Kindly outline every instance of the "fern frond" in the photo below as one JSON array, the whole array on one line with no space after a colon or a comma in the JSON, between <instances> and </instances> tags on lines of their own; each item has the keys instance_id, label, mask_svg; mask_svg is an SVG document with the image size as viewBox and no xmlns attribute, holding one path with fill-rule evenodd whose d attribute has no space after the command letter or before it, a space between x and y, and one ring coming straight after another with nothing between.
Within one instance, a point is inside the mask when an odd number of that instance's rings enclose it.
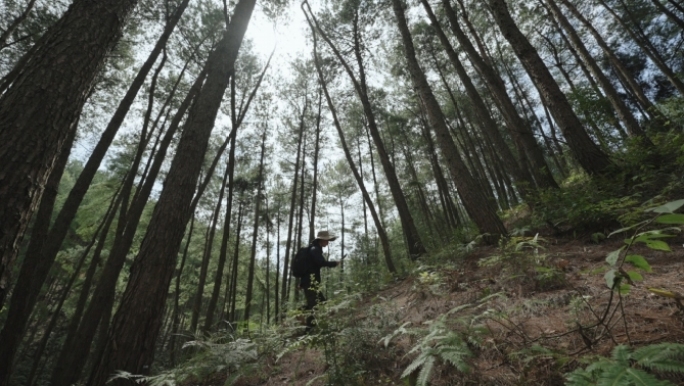
<instances>
[{"instance_id":1,"label":"fern frond","mask_svg":"<svg viewBox=\"0 0 684 386\"><path fill-rule=\"evenodd\" d=\"M425 363L425 362L428 357L427 355L422 354L415 358L414 360L404 371L401 376L401 378L407 377L408 376Z\"/></svg>"},{"instance_id":2,"label":"fern frond","mask_svg":"<svg viewBox=\"0 0 684 386\"><path fill-rule=\"evenodd\" d=\"M650 374L645 372L645 371L633 368L628 368L626 372L630 381L634 384L638 386L673 386L673 384L667 381L661 380Z\"/></svg>"},{"instance_id":3,"label":"fern frond","mask_svg":"<svg viewBox=\"0 0 684 386\"><path fill-rule=\"evenodd\" d=\"M626 366L620 365L616 363L616 364L605 369L600 375L596 386L618 386L622 385L626 386L630 383L627 382L627 372L630 368Z\"/></svg>"},{"instance_id":4,"label":"fern frond","mask_svg":"<svg viewBox=\"0 0 684 386\"><path fill-rule=\"evenodd\" d=\"M423 365L418 377L417 381L416 386L426 386L431 374L432 370L434 366L435 359L432 355L426 359Z\"/></svg>"},{"instance_id":5,"label":"fern frond","mask_svg":"<svg viewBox=\"0 0 684 386\"><path fill-rule=\"evenodd\" d=\"M582 386L595 385L594 377L592 373L588 371L582 369L578 369L564 375L567 379L566 386Z\"/></svg>"},{"instance_id":6,"label":"fern frond","mask_svg":"<svg viewBox=\"0 0 684 386\"><path fill-rule=\"evenodd\" d=\"M684 345L672 343L662 343L639 348L631 355L631 359L635 360L639 365L652 370L674 373L684 373Z\"/></svg>"},{"instance_id":7,"label":"fern frond","mask_svg":"<svg viewBox=\"0 0 684 386\"><path fill-rule=\"evenodd\" d=\"M618 345L613 349L612 356L611 354L612 359L616 361L622 365L627 366L629 365L630 355L629 349L627 346L623 345Z\"/></svg>"}]
</instances>

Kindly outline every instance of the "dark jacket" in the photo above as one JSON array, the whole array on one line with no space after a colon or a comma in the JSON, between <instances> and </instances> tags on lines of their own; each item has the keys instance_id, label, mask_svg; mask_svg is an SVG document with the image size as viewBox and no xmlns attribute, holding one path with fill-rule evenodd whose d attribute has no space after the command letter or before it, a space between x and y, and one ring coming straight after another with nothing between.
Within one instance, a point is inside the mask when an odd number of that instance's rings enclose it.
<instances>
[{"instance_id":1,"label":"dark jacket","mask_svg":"<svg viewBox=\"0 0 684 386\"><path fill-rule=\"evenodd\" d=\"M303 289L309 289L315 283L321 283L320 269L323 267L333 267L337 266L337 262L327 262L323 256L323 251L318 239L316 239L310 244L309 249L310 256L309 257L309 274L308 274L301 278L300 287Z\"/></svg>"}]
</instances>

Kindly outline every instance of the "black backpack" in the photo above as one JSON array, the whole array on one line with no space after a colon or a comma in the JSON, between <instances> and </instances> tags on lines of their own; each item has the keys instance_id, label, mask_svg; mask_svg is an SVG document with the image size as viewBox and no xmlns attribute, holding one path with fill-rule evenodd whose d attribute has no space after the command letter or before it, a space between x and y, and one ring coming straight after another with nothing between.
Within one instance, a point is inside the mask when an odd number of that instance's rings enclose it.
<instances>
[{"instance_id":1,"label":"black backpack","mask_svg":"<svg viewBox=\"0 0 684 386\"><path fill-rule=\"evenodd\" d=\"M309 253L310 246L306 246L299 249L293 258L291 264L291 271L293 276L299 278L303 277L309 273L310 267L310 251Z\"/></svg>"}]
</instances>

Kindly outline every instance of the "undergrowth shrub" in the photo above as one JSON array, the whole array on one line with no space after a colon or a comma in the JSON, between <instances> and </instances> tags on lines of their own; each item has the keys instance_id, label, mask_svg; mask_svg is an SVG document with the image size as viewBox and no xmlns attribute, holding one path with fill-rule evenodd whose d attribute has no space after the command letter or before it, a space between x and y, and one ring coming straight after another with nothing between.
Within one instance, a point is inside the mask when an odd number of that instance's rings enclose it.
<instances>
[{"instance_id":1,"label":"undergrowth shrub","mask_svg":"<svg viewBox=\"0 0 684 386\"><path fill-rule=\"evenodd\" d=\"M565 284L565 274L552 265L548 263L546 254L542 253L546 240L536 235L532 237L518 237L502 238L499 242L498 253L481 259L477 262L480 267L500 268L504 283L513 284L532 283L537 291L545 291L561 287Z\"/></svg>"}]
</instances>

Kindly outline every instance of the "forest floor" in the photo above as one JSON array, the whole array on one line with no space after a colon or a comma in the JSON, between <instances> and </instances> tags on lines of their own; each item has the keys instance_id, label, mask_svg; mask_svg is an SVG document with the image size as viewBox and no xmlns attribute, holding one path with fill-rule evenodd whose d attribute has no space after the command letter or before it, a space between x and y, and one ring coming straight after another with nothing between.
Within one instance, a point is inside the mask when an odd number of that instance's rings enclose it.
<instances>
[{"instance_id":1,"label":"forest floor","mask_svg":"<svg viewBox=\"0 0 684 386\"><path fill-rule=\"evenodd\" d=\"M417 354L406 355L422 335L398 334L385 346L382 338L400 326L427 329L427 324L461 305L468 305L441 319L465 335L478 334L478 344L468 344L474 354L468 361L471 367L468 373L459 372L453 367L437 361L431 374L430 385L563 385L563 374L587 364L579 358L595 355L609 356L616 344L642 345L665 342L684 343L684 315L676 300L651 293L647 288L659 288L684 294L684 238L668 239L672 252L657 251L640 246L632 246L630 253L645 256L653 272L643 272L643 281L635 282L628 295L620 296L608 289L604 275L607 270L606 256L623 245L621 236L597 244L589 240L547 238L536 254L543 256L544 266L555 274L541 282L538 275L515 275L515 266L482 267L477 261L501 253L498 247L480 247L467 254L456 267L433 270L406 279L358 301L353 308L330 317L343 321L349 330L338 330L338 337L327 335L328 343L292 345L299 337L288 338L286 343L294 347L280 358L263 358L233 384L240 385L324 385L332 377L348 377L349 381L333 384L408 385L401 375ZM330 343L345 334L346 347L337 347L338 355L331 354ZM225 377L218 374L203 385L224 385ZM379 332L354 338L349 336L365 329ZM674 384L684 384L683 378L669 378Z\"/></svg>"}]
</instances>

